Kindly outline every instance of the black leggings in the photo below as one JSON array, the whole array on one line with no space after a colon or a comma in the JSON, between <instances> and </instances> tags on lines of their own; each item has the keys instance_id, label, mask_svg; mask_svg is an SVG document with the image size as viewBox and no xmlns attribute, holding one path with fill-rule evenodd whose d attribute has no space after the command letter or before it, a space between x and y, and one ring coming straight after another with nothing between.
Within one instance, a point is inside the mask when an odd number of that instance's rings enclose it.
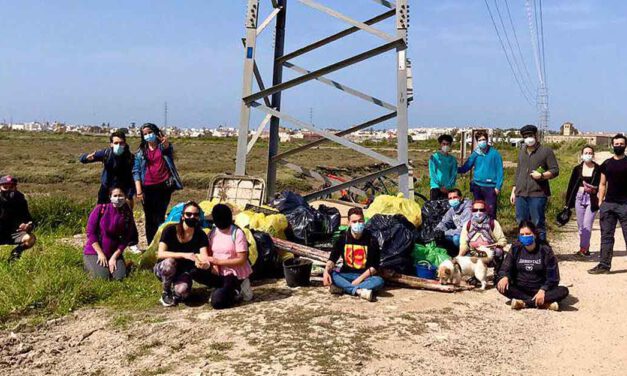
<instances>
[{"instance_id":1,"label":"black leggings","mask_svg":"<svg viewBox=\"0 0 627 376\"><path fill-rule=\"evenodd\" d=\"M159 226L165 221L165 217L170 201L173 190L164 183L146 186L143 187L143 193L144 199L143 204L143 208L145 216L145 223L147 243L151 244Z\"/></svg>"},{"instance_id":2,"label":"black leggings","mask_svg":"<svg viewBox=\"0 0 627 376\"><path fill-rule=\"evenodd\" d=\"M523 287L509 284L508 288L503 295L504 295L510 299L514 299L523 300L528 308L537 307L533 298L539 290L533 289L527 289ZM569 294L568 288L561 286L557 286L545 292L545 304L549 304L555 302L559 302L566 298Z\"/></svg>"},{"instance_id":3,"label":"black leggings","mask_svg":"<svg viewBox=\"0 0 627 376\"><path fill-rule=\"evenodd\" d=\"M212 294L210 303L214 309L222 309L229 308L235 305L237 294L240 288L241 282L237 277L232 275L224 276L219 276L207 271L197 269L192 275L194 280L209 287L213 287L215 288Z\"/></svg>"}]
</instances>

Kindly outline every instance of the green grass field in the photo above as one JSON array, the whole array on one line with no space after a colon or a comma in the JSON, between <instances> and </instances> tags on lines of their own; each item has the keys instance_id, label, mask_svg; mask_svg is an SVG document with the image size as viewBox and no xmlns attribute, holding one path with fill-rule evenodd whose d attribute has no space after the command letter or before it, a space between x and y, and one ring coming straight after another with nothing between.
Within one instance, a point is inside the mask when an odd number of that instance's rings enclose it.
<instances>
[{"instance_id":1,"label":"green grass field","mask_svg":"<svg viewBox=\"0 0 627 376\"><path fill-rule=\"evenodd\" d=\"M10 132L0 132L0 174L12 174L20 180L19 189L27 196L37 227L38 243L34 249L27 251L20 261L8 266L6 260L10 246L0 246L0 326L6 326L22 318L35 323L45 318L63 315L82 306L93 305L113 306L118 309L145 309L156 305L160 294L159 284L150 271L136 270L122 283L90 280L82 270L82 249L62 239L83 232L88 213L95 204L102 164L81 165L78 161L79 154L105 147L108 143L107 137ZM176 193L171 203L192 199L203 200L211 178L217 174L233 171L236 142L232 139L172 139L176 149L175 159L186 188ZM330 144L299 155L289 161L307 168L322 166L357 168L374 163L355 152ZM572 167L576 164L581 144L555 146L561 169L561 175L551 183L553 193L546 219L551 223L563 205L565 191ZM436 146L434 142L410 143L410 157L413 161L417 177L416 190L428 196L427 159ZM514 225L514 211L509 201L514 169L508 168L506 172L506 182L500 198L499 220L510 232ZM286 169L280 169L279 176L279 189L290 189L302 193L318 188L317 183L298 176ZM264 177L267 143L259 142L249 157L249 175ZM505 145L497 145L506 161L516 162L516 149ZM394 144L376 145L379 152L390 156L394 155ZM468 193L469 177L465 176L459 179L459 188ZM129 139L132 149L136 148L139 139Z\"/></svg>"}]
</instances>

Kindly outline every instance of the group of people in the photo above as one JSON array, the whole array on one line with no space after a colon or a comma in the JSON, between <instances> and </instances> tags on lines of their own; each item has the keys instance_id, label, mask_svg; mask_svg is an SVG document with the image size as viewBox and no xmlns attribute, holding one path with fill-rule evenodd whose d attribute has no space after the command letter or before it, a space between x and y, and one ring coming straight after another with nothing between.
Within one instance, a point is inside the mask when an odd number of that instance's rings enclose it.
<instances>
[{"instance_id":1,"label":"group of people","mask_svg":"<svg viewBox=\"0 0 627 376\"><path fill-rule=\"evenodd\" d=\"M553 150L539 142L537 127L527 124L520 131L525 143L520 150L510 200L515 209L519 234L509 253L504 251L507 240L497 218L498 199L504 184L503 160L497 149L490 144L488 132L480 131L475 134L476 148L462 166L458 166L457 160L452 154L453 137L446 135L439 137L440 149L429 158L430 200L447 200L450 207L436 228L436 240L452 256L479 255L482 247L494 249L493 261L496 289L512 300L512 308L536 307L556 309L558 302L568 295L568 289L559 285L559 267L546 235L546 207L551 194L549 181L559 175L559 166ZM128 273L124 251L139 252L138 233L133 214L136 200L141 202L145 216L146 240L151 243L163 222L174 191L184 188L174 163L173 146L155 124L147 123L141 127L142 138L138 150L132 154L123 131L110 134L109 147L80 156L81 163L101 162L103 166L97 203L89 216L83 257L85 270L95 278L122 280ZM233 224L233 213L227 205L217 204L211 212L214 228L207 234L201 226L202 210L196 202L185 202L180 220L176 225L165 228L159 241L154 274L163 282L162 305L171 306L189 297L193 281L215 288L210 303L216 308L230 307L238 301L252 299L249 277L252 272L248 259L248 245L244 233ZM625 155L626 137L619 133L612 140L613 157L599 165L594 161L595 149L590 145L581 150L581 163L574 167L567 190L565 208L575 209L580 240L578 255L588 256L592 226L596 213L600 212L601 236L601 262L588 272L592 274L609 273L613 254L615 228L618 221L627 240L627 159ZM349 213L349 228L337 241L324 270L323 282L335 294L347 293L371 301L384 283L379 273L380 253L378 242L365 227L363 210L354 207ZM24 195L17 190L17 178L8 175L0 177L0 244L14 244L8 261L18 260L24 250L35 246L34 225ZM470 186L473 200L467 199L456 186L457 175L474 170ZM341 257L343 266L338 270L335 265Z\"/></svg>"}]
</instances>

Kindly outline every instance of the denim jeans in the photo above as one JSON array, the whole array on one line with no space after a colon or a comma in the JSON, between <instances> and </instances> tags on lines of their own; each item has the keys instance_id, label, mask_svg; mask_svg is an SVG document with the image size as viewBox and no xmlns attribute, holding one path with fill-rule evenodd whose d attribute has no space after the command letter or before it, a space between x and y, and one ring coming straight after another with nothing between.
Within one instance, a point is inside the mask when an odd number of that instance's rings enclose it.
<instances>
[{"instance_id":1,"label":"denim jeans","mask_svg":"<svg viewBox=\"0 0 627 376\"><path fill-rule=\"evenodd\" d=\"M545 219L548 197L523 197L517 196L515 202L515 209L516 219L519 224L525 220L531 221L536 227L541 240L546 240L546 221Z\"/></svg>"},{"instance_id":2,"label":"denim jeans","mask_svg":"<svg viewBox=\"0 0 627 376\"><path fill-rule=\"evenodd\" d=\"M352 281L358 278L361 275L358 273L341 273L334 270L331 275L333 284L343 289L347 293L351 295L355 295L357 289L369 289L374 291L378 290L382 288L384 284L384 280L378 276L374 276L368 277L357 286L352 285Z\"/></svg>"},{"instance_id":3,"label":"denim jeans","mask_svg":"<svg viewBox=\"0 0 627 376\"><path fill-rule=\"evenodd\" d=\"M475 200L482 200L486 202L487 213L492 219L496 219L497 209L498 195L497 195L494 187L486 187L480 186L472 182L470 188Z\"/></svg>"},{"instance_id":4,"label":"denim jeans","mask_svg":"<svg viewBox=\"0 0 627 376\"><path fill-rule=\"evenodd\" d=\"M600 208L601 245L600 250L600 264L605 267L610 268L613 256L613 251L615 240L615 234L617 222L621 222L620 223L627 247L627 204L623 204L604 202Z\"/></svg>"}]
</instances>

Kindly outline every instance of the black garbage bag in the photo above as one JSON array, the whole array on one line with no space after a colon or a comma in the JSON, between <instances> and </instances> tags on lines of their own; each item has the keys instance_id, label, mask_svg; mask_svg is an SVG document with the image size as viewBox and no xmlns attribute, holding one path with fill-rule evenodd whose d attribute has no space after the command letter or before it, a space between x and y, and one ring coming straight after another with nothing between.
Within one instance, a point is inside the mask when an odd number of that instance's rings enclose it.
<instances>
[{"instance_id":1,"label":"black garbage bag","mask_svg":"<svg viewBox=\"0 0 627 376\"><path fill-rule=\"evenodd\" d=\"M320 205L318 209L319 214L318 217L324 225L322 230L326 234L332 235L336 231L339 229L341 222L341 215L338 209L333 207L328 207L324 205Z\"/></svg>"},{"instance_id":2,"label":"black garbage bag","mask_svg":"<svg viewBox=\"0 0 627 376\"><path fill-rule=\"evenodd\" d=\"M252 279L273 278L278 278L282 277L283 270L279 256L274 247L274 244L271 237L268 233L251 230L254 238L258 253L258 257L256 262L252 268L253 270Z\"/></svg>"},{"instance_id":3,"label":"black garbage bag","mask_svg":"<svg viewBox=\"0 0 627 376\"><path fill-rule=\"evenodd\" d=\"M381 267L405 274L414 274L413 262L411 256L414 245L414 233L416 230L415 226L402 215L395 215L393 216L377 214L370 219L365 227L374 235L378 242L381 250Z\"/></svg>"},{"instance_id":4,"label":"black garbage bag","mask_svg":"<svg viewBox=\"0 0 627 376\"><path fill-rule=\"evenodd\" d=\"M430 201L426 201L422 207L421 211L422 215L422 223L419 229L415 233L415 242L422 244L427 244L433 241L437 240L436 228L450 207L447 200L434 200Z\"/></svg>"},{"instance_id":5,"label":"black garbage bag","mask_svg":"<svg viewBox=\"0 0 627 376\"><path fill-rule=\"evenodd\" d=\"M322 211L314 209L310 207L300 206L285 214L290 226L286 234L289 240L302 244L309 245L313 245L320 242L330 241L335 231L339 228L340 214L338 210L333 208L324 207Z\"/></svg>"},{"instance_id":6,"label":"black garbage bag","mask_svg":"<svg viewBox=\"0 0 627 376\"><path fill-rule=\"evenodd\" d=\"M276 208L280 213L285 214L292 212L295 209L299 207L305 207L309 208L309 204L305 200L303 197L296 193L289 191L283 191L278 197L271 202L270 206Z\"/></svg>"}]
</instances>

